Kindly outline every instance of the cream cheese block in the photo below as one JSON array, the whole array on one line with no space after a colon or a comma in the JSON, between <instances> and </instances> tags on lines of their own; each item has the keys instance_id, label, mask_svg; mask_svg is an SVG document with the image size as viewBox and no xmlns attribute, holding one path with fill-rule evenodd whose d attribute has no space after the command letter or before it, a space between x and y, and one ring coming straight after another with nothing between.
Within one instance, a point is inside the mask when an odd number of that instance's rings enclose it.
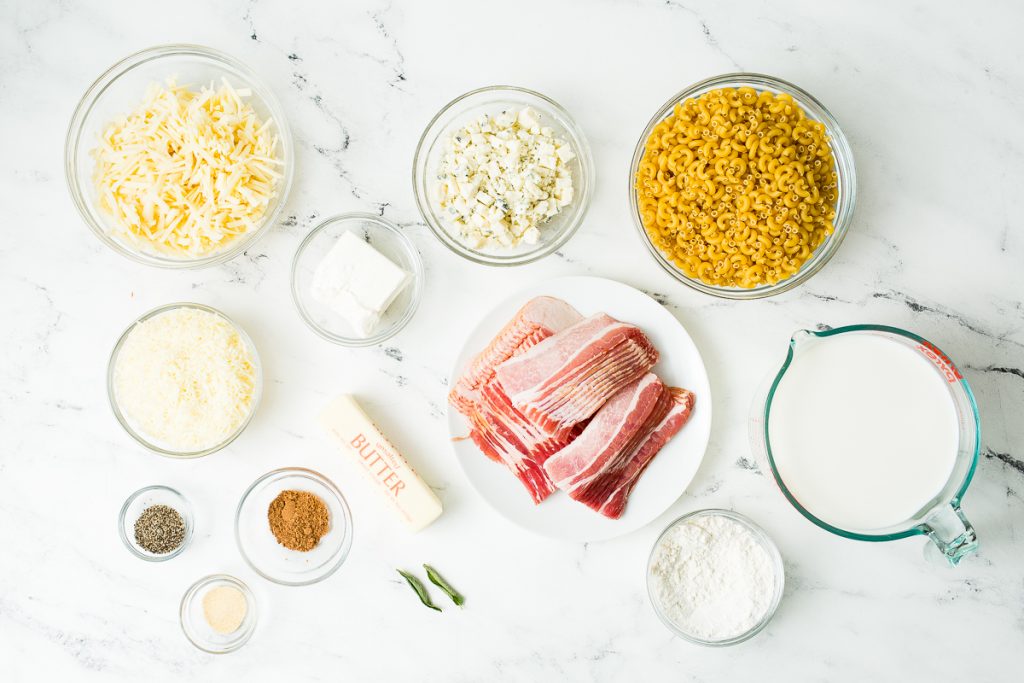
<instances>
[{"instance_id":1,"label":"cream cheese block","mask_svg":"<svg viewBox=\"0 0 1024 683\"><path fill-rule=\"evenodd\" d=\"M316 268L309 292L315 300L331 309L349 323L360 338L370 336L386 310L411 280L411 275L352 232L345 232Z\"/></svg>"},{"instance_id":2,"label":"cream cheese block","mask_svg":"<svg viewBox=\"0 0 1024 683\"><path fill-rule=\"evenodd\" d=\"M351 395L342 395L329 404L320 416L321 425L339 442L344 452L351 456L373 482L375 487L413 531L419 531L439 517L442 512L442 504L431 488L420 478L406 460L366 414Z\"/></svg>"}]
</instances>

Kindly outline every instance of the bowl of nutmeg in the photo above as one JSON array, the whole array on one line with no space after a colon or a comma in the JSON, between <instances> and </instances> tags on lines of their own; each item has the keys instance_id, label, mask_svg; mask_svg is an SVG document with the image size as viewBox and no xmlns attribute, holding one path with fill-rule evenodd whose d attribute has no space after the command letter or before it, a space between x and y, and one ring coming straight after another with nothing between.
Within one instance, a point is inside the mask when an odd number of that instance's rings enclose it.
<instances>
[{"instance_id":1,"label":"bowl of nutmeg","mask_svg":"<svg viewBox=\"0 0 1024 683\"><path fill-rule=\"evenodd\" d=\"M352 542L352 521L348 506L338 487L322 474L309 469L294 467L274 470L258 478L244 493L237 508L235 523L235 534L240 553L253 570L265 578L278 584L295 586L312 584L327 578L341 566L347 557Z\"/></svg>"}]
</instances>

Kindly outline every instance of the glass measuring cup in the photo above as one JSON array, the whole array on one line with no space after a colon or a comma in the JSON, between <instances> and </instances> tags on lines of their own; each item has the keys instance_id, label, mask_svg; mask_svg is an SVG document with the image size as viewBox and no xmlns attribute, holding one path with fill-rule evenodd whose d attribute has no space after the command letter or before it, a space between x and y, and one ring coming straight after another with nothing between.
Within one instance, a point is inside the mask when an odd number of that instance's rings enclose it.
<instances>
[{"instance_id":1,"label":"glass measuring cup","mask_svg":"<svg viewBox=\"0 0 1024 683\"><path fill-rule=\"evenodd\" d=\"M947 355L930 342L915 334L898 328L878 325L855 325L823 331L800 330L792 335L785 361L780 369L767 378L754 400L750 418L750 438L754 454L766 461L780 490L798 511L817 526L843 537L866 541L888 541L924 534L934 542L926 547L926 556L956 565L967 555L976 551L978 543L976 533L961 509L961 500L973 476L978 460L980 445L980 423L976 403L968 383ZM911 517L900 523L881 529L846 529L835 526L821 519L803 506L784 481L772 451L769 423L773 400L782 379L798 357L808 349L838 336L851 334L880 336L903 345L925 359L943 379L953 405L957 421L958 443L953 468L941 490Z\"/></svg>"}]
</instances>

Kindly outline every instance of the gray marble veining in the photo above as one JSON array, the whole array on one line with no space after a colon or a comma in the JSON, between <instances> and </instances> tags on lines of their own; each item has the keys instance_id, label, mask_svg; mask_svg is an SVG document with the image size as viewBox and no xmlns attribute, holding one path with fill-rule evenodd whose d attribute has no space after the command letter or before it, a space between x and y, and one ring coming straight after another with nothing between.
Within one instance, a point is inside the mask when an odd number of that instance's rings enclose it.
<instances>
[{"instance_id":1,"label":"gray marble veining","mask_svg":"<svg viewBox=\"0 0 1024 683\"><path fill-rule=\"evenodd\" d=\"M0 676L10 681L262 680L502 681L751 680L1018 680L1024 632L1024 230L1016 201L1024 184L1024 65L1017 50L1024 9L1008 1L971 9L954 2L738 3L619 0L292 3L252 0L164 3L9 0L0 4L0 198L6 211L0 257ZM578 546L535 538L502 520L473 492L448 450L444 416L449 366L477 315L521 286L568 273L615 278L649 292L683 322L703 352L715 394L715 422L708 453L688 491L657 522L620 540ZM847 541L819 531L790 508L749 452L746 423L752 395L795 330L861 322L896 324L933 340L958 362L976 393L983 420L983 457L964 506L981 536L981 554L952 571L924 563L921 538L877 545ZM194 272L160 272L120 259L88 233L67 195L62 164L65 127L81 94L101 71L132 51L167 42L195 42L227 51L254 68L281 98L297 141L296 184L280 224L249 252L220 267ZM672 93L703 77L739 69L775 74L808 89L836 115L854 148L860 184L855 222L838 256L805 286L770 300L734 303L706 298L676 283L654 265L633 231L625 192L629 159L646 120ZM587 223L559 253L537 264L503 271L462 262L433 239L414 208L410 179L413 149L430 116L457 94L496 82L524 85L550 95L575 115L593 145L599 179ZM105 401L106 357L124 326L149 307L184 298L218 306L240 321L257 342L266 368L265 402L244 437L213 457L174 463L143 452L119 429ZM789 580L778 616L758 638L728 651L700 649L672 638L647 605L643 569L651 543L672 516L707 505L734 508L756 519L778 540ZM415 320L381 348L350 351L322 342L303 325L289 300L288 268L299 239L325 216L355 210L376 212L400 225L424 255L429 286ZM234 547L232 524L237 497L262 472L284 465L310 465L337 480L349 497L359 532L351 556L338 575L313 587L289 590L263 582L244 566ZM362 394L446 503L443 519L416 537L401 530L318 432L313 417L328 397L345 391ZM219 570L237 574L253 587L264 613L253 642L235 654L215 658L192 649L177 627L178 600L193 579ZM193 548L164 566L139 563L121 547L114 528L117 510L131 490L157 481L183 489L196 506L198 526ZM468 596L466 608L437 614L420 608L392 569L433 562Z\"/></svg>"}]
</instances>

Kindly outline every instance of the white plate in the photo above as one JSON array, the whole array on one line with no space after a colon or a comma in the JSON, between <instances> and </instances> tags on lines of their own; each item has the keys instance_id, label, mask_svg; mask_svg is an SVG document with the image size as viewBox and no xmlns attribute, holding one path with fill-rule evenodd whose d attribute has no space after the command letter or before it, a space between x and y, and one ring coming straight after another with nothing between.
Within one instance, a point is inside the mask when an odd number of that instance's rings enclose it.
<instances>
[{"instance_id":1,"label":"white plate","mask_svg":"<svg viewBox=\"0 0 1024 683\"><path fill-rule=\"evenodd\" d=\"M642 475L628 501L624 514L617 520L611 520L558 491L536 506L522 483L504 466L489 459L469 439L453 441L456 457L472 485L495 510L516 524L541 535L575 541L603 540L629 533L653 521L680 497L696 473L709 442L711 422L711 394L704 363L694 343L681 324L668 310L640 291L618 282L594 277L566 277L533 286L507 299L485 315L468 337L456 360L449 383L450 387L472 357L484 348L525 302L536 296L547 295L563 299L585 316L601 312L638 326L649 336L662 356L653 371L667 384L688 389L697 396L692 416L681 432L664 447ZM469 433L468 421L456 410L448 407L449 431L454 440Z\"/></svg>"}]
</instances>

